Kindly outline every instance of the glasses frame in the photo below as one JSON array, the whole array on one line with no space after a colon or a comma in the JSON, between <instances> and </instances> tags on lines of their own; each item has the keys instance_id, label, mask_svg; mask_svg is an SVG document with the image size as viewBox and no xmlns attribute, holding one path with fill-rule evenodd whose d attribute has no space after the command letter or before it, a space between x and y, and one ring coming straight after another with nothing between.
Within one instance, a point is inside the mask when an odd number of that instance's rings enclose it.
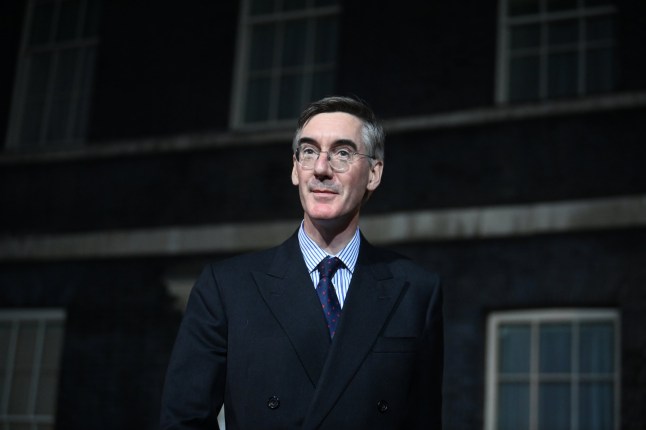
<instances>
[{"instance_id":1,"label":"glasses frame","mask_svg":"<svg viewBox=\"0 0 646 430\"><path fill-rule=\"evenodd\" d=\"M364 157L374 161L375 157L371 155L360 153L345 147L333 148L327 151L323 151L310 144L300 144L295 152L295 157L302 169L307 170L313 170L322 152L327 154L327 160L329 165L332 170L338 173L342 173L348 171L350 167L350 165L354 163L356 157ZM311 149L316 152L316 156L313 160L312 166L305 166L301 159L301 155L302 147L306 145L307 149ZM342 160L334 159L333 156L336 152L336 151L344 150L350 153L348 160ZM341 163L345 166L341 168L333 166L333 159L337 162Z\"/></svg>"}]
</instances>

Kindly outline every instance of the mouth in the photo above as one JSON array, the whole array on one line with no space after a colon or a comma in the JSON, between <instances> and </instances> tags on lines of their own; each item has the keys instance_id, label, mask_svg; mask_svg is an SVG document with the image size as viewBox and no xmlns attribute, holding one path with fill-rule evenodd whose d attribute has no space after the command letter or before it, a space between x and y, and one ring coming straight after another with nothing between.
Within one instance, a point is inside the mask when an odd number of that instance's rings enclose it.
<instances>
[{"instance_id":1,"label":"mouth","mask_svg":"<svg viewBox=\"0 0 646 430\"><path fill-rule=\"evenodd\" d=\"M328 184L322 183L317 181L309 184L309 192L315 195L320 196L328 196L332 195L339 194L339 188L334 184Z\"/></svg>"},{"instance_id":2,"label":"mouth","mask_svg":"<svg viewBox=\"0 0 646 430\"><path fill-rule=\"evenodd\" d=\"M316 200L320 202L327 202L333 200L339 194L338 191L332 188L312 187L314 188L310 188L310 195Z\"/></svg>"}]
</instances>

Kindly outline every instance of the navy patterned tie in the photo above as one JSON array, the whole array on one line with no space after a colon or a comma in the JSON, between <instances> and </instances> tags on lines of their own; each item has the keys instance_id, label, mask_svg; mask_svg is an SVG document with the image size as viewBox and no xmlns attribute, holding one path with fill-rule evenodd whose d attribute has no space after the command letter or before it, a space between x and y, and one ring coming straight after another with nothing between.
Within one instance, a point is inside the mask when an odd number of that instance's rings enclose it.
<instances>
[{"instance_id":1,"label":"navy patterned tie","mask_svg":"<svg viewBox=\"0 0 646 430\"><path fill-rule=\"evenodd\" d=\"M320 279L316 289L321 302L323 311L327 321L330 337L334 336L339 319L341 315L341 308L333 285L331 281L336 271L344 265L338 258L327 256L317 267L320 274Z\"/></svg>"}]
</instances>

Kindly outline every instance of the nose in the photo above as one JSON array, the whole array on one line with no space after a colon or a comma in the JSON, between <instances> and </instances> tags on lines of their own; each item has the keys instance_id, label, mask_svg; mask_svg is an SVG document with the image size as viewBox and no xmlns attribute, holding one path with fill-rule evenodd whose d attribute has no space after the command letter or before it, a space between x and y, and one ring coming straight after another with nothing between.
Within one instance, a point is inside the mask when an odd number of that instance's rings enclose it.
<instances>
[{"instance_id":1,"label":"nose","mask_svg":"<svg viewBox=\"0 0 646 430\"><path fill-rule=\"evenodd\" d=\"M326 151L321 151L316 161L314 166L314 170L315 174L320 175L329 175L330 171L331 171L331 167L329 163L329 153Z\"/></svg>"}]
</instances>

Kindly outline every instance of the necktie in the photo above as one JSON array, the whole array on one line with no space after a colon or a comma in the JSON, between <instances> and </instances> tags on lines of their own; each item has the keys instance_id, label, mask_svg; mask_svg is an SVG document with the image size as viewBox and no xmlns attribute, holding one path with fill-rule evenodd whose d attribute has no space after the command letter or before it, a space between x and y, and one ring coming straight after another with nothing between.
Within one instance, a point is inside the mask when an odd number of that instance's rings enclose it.
<instances>
[{"instance_id":1,"label":"necktie","mask_svg":"<svg viewBox=\"0 0 646 430\"><path fill-rule=\"evenodd\" d=\"M333 285L331 281L335 273L344 264L337 258L328 256L317 266L320 274L320 278L316 289L322 305L322 309L328 324L328 328L330 333L330 337L334 336L337 324L341 315L341 308Z\"/></svg>"}]
</instances>

